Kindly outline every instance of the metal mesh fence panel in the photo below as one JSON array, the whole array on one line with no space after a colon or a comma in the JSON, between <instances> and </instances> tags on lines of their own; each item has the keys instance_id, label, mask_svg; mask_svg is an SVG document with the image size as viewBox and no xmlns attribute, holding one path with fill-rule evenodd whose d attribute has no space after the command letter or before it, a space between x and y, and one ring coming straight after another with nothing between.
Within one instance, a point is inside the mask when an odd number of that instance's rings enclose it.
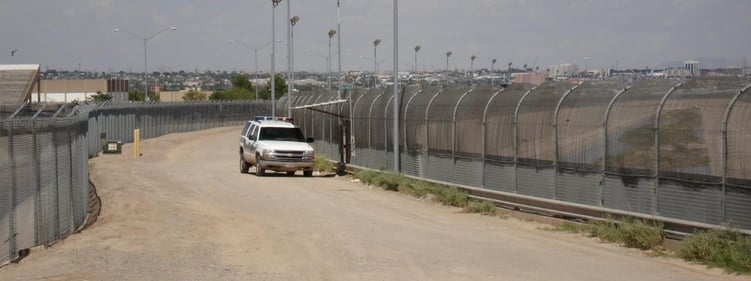
<instances>
[{"instance_id":1,"label":"metal mesh fence panel","mask_svg":"<svg viewBox=\"0 0 751 281\"><path fill-rule=\"evenodd\" d=\"M658 206L657 213L662 216L688 220L718 225L722 223L723 211L721 205L723 194L721 186L687 182L679 180L660 179L660 183L658 190L657 204Z\"/></svg>"},{"instance_id":2,"label":"metal mesh fence panel","mask_svg":"<svg viewBox=\"0 0 751 281\"><path fill-rule=\"evenodd\" d=\"M411 85L406 87L402 95L402 101L400 105L400 116L399 114L400 122L400 137L399 144L400 151L406 151L407 135L408 127L407 129L407 124L405 121L407 115L408 110L410 110L410 104L418 94L423 93L423 88L417 86ZM392 137L393 132L387 132L388 134L387 139L392 143L393 135ZM391 112L388 112L387 115L391 115Z\"/></svg>"},{"instance_id":3,"label":"metal mesh fence panel","mask_svg":"<svg viewBox=\"0 0 751 281\"><path fill-rule=\"evenodd\" d=\"M542 198L553 199L555 196L554 177L555 173L554 169L538 167L530 165L519 164L516 169L517 185L517 192L520 194L538 197Z\"/></svg>"},{"instance_id":4,"label":"metal mesh fence panel","mask_svg":"<svg viewBox=\"0 0 751 281\"><path fill-rule=\"evenodd\" d=\"M643 80L635 82L632 87L617 99L610 110L607 126L606 171L612 173L647 176L656 176L655 139L654 133L655 127L655 115L661 100L672 87L678 84L677 80L661 79L659 80Z\"/></svg>"},{"instance_id":5,"label":"metal mesh fence panel","mask_svg":"<svg viewBox=\"0 0 751 281\"><path fill-rule=\"evenodd\" d=\"M450 182L466 185L468 186L483 187L483 164L482 160L466 158L462 158L456 157L453 164L453 169Z\"/></svg>"},{"instance_id":6,"label":"metal mesh fence panel","mask_svg":"<svg viewBox=\"0 0 751 281\"><path fill-rule=\"evenodd\" d=\"M745 84L739 79L715 78L695 78L682 85L672 93L665 103L660 116L658 132L659 138L659 157L660 176L711 183L721 183L723 175L722 130L726 108L731 100Z\"/></svg>"},{"instance_id":7,"label":"metal mesh fence panel","mask_svg":"<svg viewBox=\"0 0 751 281\"><path fill-rule=\"evenodd\" d=\"M655 179L646 177L634 176L628 176L606 175L603 179L602 206L608 208L647 214L656 214L656 207L655 190Z\"/></svg>"},{"instance_id":8,"label":"metal mesh fence panel","mask_svg":"<svg viewBox=\"0 0 751 281\"><path fill-rule=\"evenodd\" d=\"M35 246L36 238L35 228L36 226L35 216L36 212L35 203L36 186L34 170L34 159L35 155L34 144L34 138L32 125L28 122L13 121L10 125L13 132L12 140L13 148L12 155L14 170L15 186L15 193L13 205L14 211L14 229L15 245L16 249L23 249Z\"/></svg>"},{"instance_id":9,"label":"metal mesh fence panel","mask_svg":"<svg viewBox=\"0 0 751 281\"><path fill-rule=\"evenodd\" d=\"M432 102L429 106L427 115L428 133L428 150L430 154L453 155L454 145L453 128L454 130L453 116L458 100L470 89L465 86L447 86Z\"/></svg>"},{"instance_id":10,"label":"metal mesh fence panel","mask_svg":"<svg viewBox=\"0 0 751 281\"><path fill-rule=\"evenodd\" d=\"M370 134L369 141L369 148L377 150L385 150L386 134L386 116L385 116L387 107L390 103L393 97L393 90L386 89L374 98L369 111L369 125L368 125Z\"/></svg>"},{"instance_id":11,"label":"metal mesh fence panel","mask_svg":"<svg viewBox=\"0 0 751 281\"><path fill-rule=\"evenodd\" d=\"M71 165L72 165L71 158L72 154L71 145L71 133L69 129L71 120L63 120L58 122L59 128L55 133L54 139L57 156L56 155L57 173L57 187L58 233L58 238L64 237L73 232L72 218L71 199L72 172Z\"/></svg>"},{"instance_id":12,"label":"metal mesh fence panel","mask_svg":"<svg viewBox=\"0 0 751 281\"><path fill-rule=\"evenodd\" d=\"M555 109L559 101L565 93L569 91L575 84L568 82L550 82L541 85L531 92L520 104L517 117L518 129L518 135L517 148L518 162L538 166L552 166L555 152L553 131L553 125Z\"/></svg>"},{"instance_id":13,"label":"metal mesh fence panel","mask_svg":"<svg viewBox=\"0 0 751 281\"><path fill-rule=\"evenodd\" d=\"M624 85L618 82L590 81L584 83L578 87L561 102L557 120L558 167L580 171L602 171L604 157L604 131L603 124L606 111L611 100L624 89Z\"/></svg>"},{"instance_id":14,"label":"metal mesh fence panel","mask_svg":"<svg viewBox=\"0 0 751 281\"><path fill-rule=\"evenodd\" d=\"M365 148L369 147L370 137L369 125L370 111L373 101L381 95L383 91L382 89L372 89L367 91L367 93L357 100L354 108L353 115L354 129L355 147L360 148ZM355 157L361 157L359 155Z\"/></svg>"},{"instance_id":15,"label":"metal mesh fence panel","mask_svg":"<svg viewBox=\"0 0 751 281\"><path fill-rule=\"evenodd\" d=\"M36 133L35 148L37 155L36 169L37 191L37 195L36 210L37 216L36 220L37 224L37 244L48 244L56 240L57 232L57 221L56 217L57 209L57 190L55 184L55 175L56 171L55 162L56 157L53 140L52 123L50 120L39 120L35 122L35 129Z\"/></svg>"},{"instance_id":16,"label":"metal mesh fence panel","mask_svg":"<svg viewBox=\"0 0 751 281\"><path fill-rule=\"evenodd\" d=\"M485 161L483 176L483 187L494 190L512 193L516 192L516 169L513 163L508 163L492 161Z\"/></svg>"},{"instance_id":17,"label":"metal mesh fence panel","mask_svg":"<svg viewBox=\"0 0 751 281\"><path fill-rule=\"evenodd\" d=\"M515 141L515 129L514 118L515 110L521 99L528 91L534 88L534 85L522 83L511 84L495 97L488 106L488 111L486 115L485 154L486 159L490 159L499 162L513 163L515 155L514 145Z\"/></svg>"},{"instance_id":18,"label":"metal mesh fence panel","mask_svg":"<svg viewBox=\"0 0 751 281\"><path fill-rule=\"evenodd\" d=\"M487 86L478 86L470 91L461 101L456 110L455 139L455 154L459 156L474 159L481 159L483 152L483 144L484 140L483 131L483 120L484 110L493 94L498 90Z\"/></svg>"},{"instance_id":19,"label":"metal mesh fence panel","mask_svg":"<svg viewBox=\"0 0 751 281\"><path fill-rule=\"evenodd\" d=\"M556 199L568 202L597 206L601 204L601 188L602 176L600 173L582 172L564 169L557 171L555 185Z\"/></svg>"},{"instance_id":20,"label":"metal mesh fence panel","mask_svg":"<svg viewBox=\"0 0 751 281\"><path fill-rule=\"evenodd\" d=\"M427 124L425 115L428 105L432 99L442 91L442 89L438 87L428 87L421 90L421 92L415 96L409 104L404 117L404 124L406 132L406 151L410 151L414 152L427 150Z\"/></svg>"},{"instance_id":21,"label":"metal mesh fence panel","mask_svg":"<svg viewBox=\"0 0 751 281\"><path fill-rule=\"evenodd\" d=\"M751 146L748 144L751 139L751 127L748 122L751 120L751 90L747 90L741 94L732 108L727 123L727 181L733 184L740 185L751 186Z\"/></svg>"},{"instance_id":22,"label":"metal mesh fence panel","mask_svg":"<svg viewBox=\"0 0 751 281\"><path fill-rule=\"evenodd\" d=\"M12 162L11 157L13 149L10 135L11 131L7 123L3 121L0 125L0 159L0 264L7 262L12 258L13 247L12 245L13 241L11 233L12 229L12 219L14 191Z\"/></svg>"},{"instance_id":23,"label":"metal mesh fence panel","mask_svg":"<svg viewBox=\"0 0 751 281\"><path fill-rule=\"evenodd\" d=\"M726 213L724 221L739 228L746 229L751 229L751 189L748 185L744 186L731 186L726 186L726 191L725 195L726 199L725 208Z\"/></svg>"}]
</instances>

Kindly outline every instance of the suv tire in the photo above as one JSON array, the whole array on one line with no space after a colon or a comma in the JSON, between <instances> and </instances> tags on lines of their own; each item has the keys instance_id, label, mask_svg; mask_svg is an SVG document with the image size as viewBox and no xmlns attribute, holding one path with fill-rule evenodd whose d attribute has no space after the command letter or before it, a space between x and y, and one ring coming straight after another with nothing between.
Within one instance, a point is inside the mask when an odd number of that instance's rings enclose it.
<instances>
[{"instance_id":1,"label":"suv tire","mask_svg":"<svg viewBox=\"0 0 751 281\"><path fill-rule=\"evenodd\" d=\"M247 174L249 170L250 166L250 164L244 160L242 153L241 151L240 158L240 172L243 174Z\"/></svg>"},{"instance_id":2,"label":"suv tire","mask_svg":"<svg viewBox=\"0 0 751 281\"><path fill-rule=\"evenodd\" d=\"M263 177L261 176L265 176L265 170L262 168L260 160L260 156L258 155L256 155L256 176Z\"/></svg>"}]
</instances>

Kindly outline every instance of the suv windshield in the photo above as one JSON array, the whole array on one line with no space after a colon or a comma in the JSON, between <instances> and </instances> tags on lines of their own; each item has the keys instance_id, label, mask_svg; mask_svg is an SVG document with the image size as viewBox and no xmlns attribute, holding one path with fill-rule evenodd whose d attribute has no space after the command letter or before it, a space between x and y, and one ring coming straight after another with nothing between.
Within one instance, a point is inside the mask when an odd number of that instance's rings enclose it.
<instances>
[{"instance_id":1,"label":"suv windshield","mask_svg":"<svg viewBox=\"0 0 751 281\"><path fill-rule=\"evenodd\" d=\"M305 138L302 132L299 128L291 128L269 127L265 127L260 130L259 140L289 141L300 142L305 142Z\"/></svg>"}]
</instances>

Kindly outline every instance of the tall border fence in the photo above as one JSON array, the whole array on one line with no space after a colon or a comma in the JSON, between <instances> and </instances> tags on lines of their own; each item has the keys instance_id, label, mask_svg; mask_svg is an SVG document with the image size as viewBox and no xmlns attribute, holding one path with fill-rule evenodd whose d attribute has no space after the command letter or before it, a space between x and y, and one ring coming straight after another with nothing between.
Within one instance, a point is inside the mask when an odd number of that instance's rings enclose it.
<instances>
[{"instance_id":1,"label":"tall border fence","mask_svg":"<svg viewBox=\"0 0 751 281\"><path fill-rule=\"evenodd\" d=\"M540 85L514 84L501 89L484 86L430 85L402 87L400 96L399 129L400 172L407 175L472 187L507 195L531 197L572 204L711 225L728 224L747 231L751 229L751 128L751 96L749 79L721 77L699 77L685 81L664 79L642 80L626 83L610 81L562 82L549 81ZM393 170L393 89L350 89L343 94L352 102L322 106L315 110L296 110L292 113L306 133L315 137L318 151L337 160L343 132L352 132L348 143L352 149L350 163L367 168ZM291 101L294 106L314 104L336 99L335 92L300 93ZM336 115L344 116L342 124Z\"/></svg>"},{"instance_id":2,"label":"tall border fence","mask_svg":"<svg viewBox=\"0 0 751 281\"><path fill-rule=\"evenodd\" d=\"M399 139L400 171L407 175L468 186L499 193L715 225L728 224L751 231L751 145L751 104L750 81L737 78L697 78L686 81L659 79L625 83L605 81L569 82L547 82L541 85L515 84L499 89L484 86L432 85L403 87L399 96ZM101 150L103 140L133 141L133 129L139 128L142 139L155 138L166 134L239 125L257 115L269 114L271 106L268 102L204 102L200 103L129 103L48 107L44 105L0 105L0 265L19 257L19 250L52 243L77 231L86 221L88 194L88 157L96 156ZM317 152L338 160L342 146L346 152L345 161L359 166L393 170L393 89L348 89L342 94L351 102L325 104L310 110L293 110L293 116L306 135L315 137ZM338 99L337 93L329 91L297 93L291 101L292 106L320 104ZM286 96L276 105L281 113L286 110Z\"/></svg>"},{"instance_id":3,"label":"tall border fence","mask_svg":"<svg viewBox=\"0 0 751 281\"><path fill-rule=\"evenodd\" d=\"M96 156L102 150L102 140L133 141L133 130L138 128L142 139L154 138L167 134L239 125L257 115L270 113L270 102L202 102L198 103L126 103L95 105L64 106L30 105L0 105L0 204L0 266L17 258L20 250L42 245L48 245L77 231L85 223L89 200L88 169L88 158Z\"/></svg>"}]
</instances>

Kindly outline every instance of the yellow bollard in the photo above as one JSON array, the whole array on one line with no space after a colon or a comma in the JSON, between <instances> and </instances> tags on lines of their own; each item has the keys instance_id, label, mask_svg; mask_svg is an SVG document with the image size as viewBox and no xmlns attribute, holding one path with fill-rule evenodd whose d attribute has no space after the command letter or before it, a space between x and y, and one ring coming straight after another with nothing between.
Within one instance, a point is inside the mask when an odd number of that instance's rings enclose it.
<instances>
[{"instance_id":1,"label":"yellow bollard","mask_svg":"<svg viewBox=\"0 0 751 281\"><path fill-rule=\"evenodd\" d=\"M140 155L140 129L134 129L133 138L134 143L133 148L134 154L134 158L138 158Z\"/></svg>"}]
</instances>

